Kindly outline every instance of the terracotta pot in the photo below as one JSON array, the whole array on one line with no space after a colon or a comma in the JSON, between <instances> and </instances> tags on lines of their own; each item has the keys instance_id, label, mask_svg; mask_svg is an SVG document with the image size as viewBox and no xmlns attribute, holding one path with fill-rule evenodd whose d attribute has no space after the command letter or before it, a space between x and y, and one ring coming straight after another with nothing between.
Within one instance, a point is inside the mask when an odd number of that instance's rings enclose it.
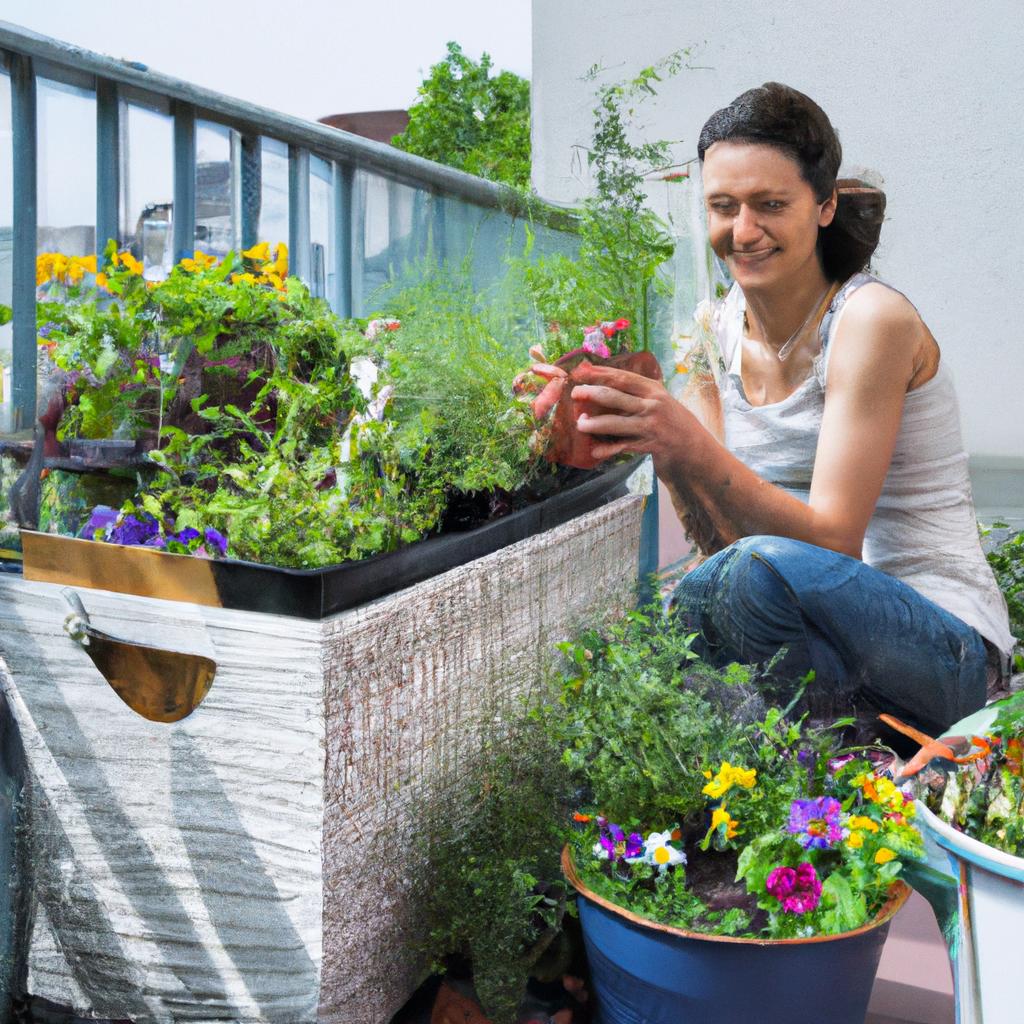
<instances>
[{"instance_id":1,"label":"terracotta pot","mask_svg":"<svg viewBox=\"0 0 1024 1024\"><path fill-rule=\"evenodd\" d=\"M572 386L583 382L575 376L577 368L583 361L597 366L607 366L659 381L663 376L657 360L651 352L621 353L606 359L590 354L581 355L577 351L561 358L554 364L568 372L562 395L552 415L551 442L545 456L550 462L582 469L593 469L601 463L591 454L595 437L578 431L577 422L583 409L571 400L570 394ZM591 403L590 413L599 411Z\"/></svg>"},{"instance_id":2,"label":"terracotta pot","mask_svg":"<svg viewBox=\"0 0 1024 1024\"><path fill-rule=\"evenodd\" d=\"M722 1024L863 1024L874 979L891 919L908 898L911 889L901 881L893 884L889 900L872 921L857 930L835 935L793 939L764 940L701 934L647 920L593 893L579 880L568 846L561 855L564 875L577 891L580 917L590 969L591 987L597 1005L597 1024L703 1024L711 1021Z\"/></svg>"}]
</instances>

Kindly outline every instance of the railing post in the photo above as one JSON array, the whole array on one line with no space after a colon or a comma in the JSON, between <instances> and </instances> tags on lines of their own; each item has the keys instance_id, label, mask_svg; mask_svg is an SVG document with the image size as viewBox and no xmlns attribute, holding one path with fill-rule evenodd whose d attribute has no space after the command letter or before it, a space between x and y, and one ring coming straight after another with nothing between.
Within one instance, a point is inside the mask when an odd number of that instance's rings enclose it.
<instances>
[{"instance_id":1,"label":"railing post","mask_svg":"<svg viewBox=\"0 0 1024 1024\"><path fill-rule=\"evenodd\" d=\"M333 162L331 211L329 244L334 270L334 282L330 300L335 313L340 317L347 318L352 316L352 210L353 170L350 164Z\"/></svg>"},{"instance_id":2,"label":"railing post","mask_svg":"<svg viewBox=\"0 0 1024 1024\"><path fill-rule=\"evenodd\" d=\"M296 276L309 285L311 279L309 173L309 151L299 146L289 144L289 274Z\"/></svg>"},{"instance_id":3,"label":"railing post","mask_svg":"<svg viewBox=\"0 0 1024 1024\"><path fill-rule=\"evenodd\" d=\"M31 59L23 55L13 55L10 63L11 79L13 154L13 247L12 292L13 317L12 355L13 431L33 428L36 418L36 366L37 344L36 318L37 160L36 83Z\"/></svg>"},{"instance_id":4,"label":"railing post","mask_svg":"<svg viewBox=\"0 0 1024 1024\"><path fill-rule=\"evenodd\" d=\"M175 263L186 257L191 257L195 248L195 226L196 214L195 181L196 168L195 111L192 105L177 100L173 106L174 123L173 138L174 142L173 207L173 249Z\"/></svg>"},{"instance_id":5,"label":"railing post","mask_svg":"<svg viewBox=\"0 0 1024 1024\"><path fill-rule=\"evenodd\" d=\"M259 224L262 200L262 147L260 135L242 134L241 141L240 189L241 193L241 242L244 249L250 248L259 241Z\"/></svg>"},{"instance_id":6,"label":"railing post","mask_svg":"<svg viewBox=\"0 0 1024 1024\"><path fill-rule=\"evenodd\" d=\"M96 87L97 141L96 252L100 256L108 240L120 241L119 209L120 195L120 118L119 97L117 83L99 78Z\"/></svg>"}]
</instances>

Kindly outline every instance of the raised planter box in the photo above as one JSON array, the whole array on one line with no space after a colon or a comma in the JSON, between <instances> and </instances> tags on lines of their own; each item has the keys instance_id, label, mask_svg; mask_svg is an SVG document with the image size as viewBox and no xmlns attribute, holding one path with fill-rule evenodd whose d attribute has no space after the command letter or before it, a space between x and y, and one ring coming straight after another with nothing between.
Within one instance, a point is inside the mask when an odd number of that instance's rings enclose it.
<instances>
[{"instance_id":1,"label":"raised planter box","mask_svg":"<svg viewBox=\"0 0 1024 1024\"><path fill-rule=\"evenodd\" d=\"M480 724L513 707L539 676L555 641L633 600L643 500L628 495L548 530L355 609L313 620L98 591L78 591L96 628L134 641L202 655L217 663L210 694L190 716L170 725L147 721L126 706L62 626L68 611L58 585L0 576L0 691L24 752L20 834L32 875L15 879L27 907L19 914L21 973L31 993L91 1016L138 1021L331 1022L386 1024L422 978L422 966L406 952L420 925L405 882L419 867L416 837L419 808L458 785L460 761L477 748Z\"/></svg>"},{"instance_id":2,"label":"raised planter box","mask_svg":"<svg viewBox=\"0 0 1024 1024\"><path fill-rule=\"evenodd\" d=\"M632 460L600 472L579 475L584 479L558 493L473 529L429 538L395 552L318 569L290 569L232 559L208 559L170 554L150 548L109 544L23 529L24 578L219 607L319 619L366 603L492 553L508 545L553 528L625 494L627 479L636 469L640 460Z\"/></svg>"}]
</instances>

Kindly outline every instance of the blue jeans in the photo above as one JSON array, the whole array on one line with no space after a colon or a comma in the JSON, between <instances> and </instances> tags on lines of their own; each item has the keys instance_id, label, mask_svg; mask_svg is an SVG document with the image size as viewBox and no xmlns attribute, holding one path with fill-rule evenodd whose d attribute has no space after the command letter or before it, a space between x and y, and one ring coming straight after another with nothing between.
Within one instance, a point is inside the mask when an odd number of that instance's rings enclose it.
<instances>
[{"instance_id":1,"label":"blue jeans","mask_svg":"<svg viewBox=\"0 0 1024 1024\"><path fill-rule=\"evenodd\" d=\"M764 664L787 648L771 675L777 680L794 682L813 669L812 695L830 697L836 714L847 714L850 706L862 703L911 723L933 736L941 735L952 723L981 707L985 703L987 651L977 631L900 581L849 556L792 539L772 536L750 536L737 541L689 572L673 595L672 605L688 627L700 634L694 649L713 664Z\"/></svg>"}]
</instances>

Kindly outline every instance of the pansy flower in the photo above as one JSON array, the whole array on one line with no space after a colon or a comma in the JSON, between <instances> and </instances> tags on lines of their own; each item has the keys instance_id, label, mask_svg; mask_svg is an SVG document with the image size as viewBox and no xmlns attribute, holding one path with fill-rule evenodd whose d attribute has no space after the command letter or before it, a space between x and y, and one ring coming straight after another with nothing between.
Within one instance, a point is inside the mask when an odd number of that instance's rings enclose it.
<instances>
[{"instance_id":1,"label":"pansy flower","mask_svg":"<svg viewBox=\"0 0 1024 1024\"><path fill-rule=\"evenodd\" d=\"M828 796L809 799L796 799L791 804L787 831L796 836L799 843L806 849L824 849L832 846L843 838L843 829L840 821L841 805L837 799Z\"/></svg>"}]
</instances>

